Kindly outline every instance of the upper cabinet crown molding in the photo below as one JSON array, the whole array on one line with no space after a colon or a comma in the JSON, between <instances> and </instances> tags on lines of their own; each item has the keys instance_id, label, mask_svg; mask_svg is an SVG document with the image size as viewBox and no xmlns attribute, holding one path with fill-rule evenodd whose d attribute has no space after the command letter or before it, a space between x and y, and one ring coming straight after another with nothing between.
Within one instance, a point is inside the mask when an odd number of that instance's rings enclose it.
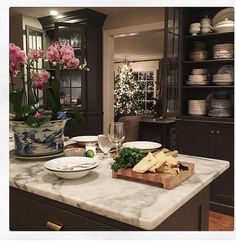
<instances>
[{"instance_id":1,"label":"upper cabinet crown molding","mask_svg":"<svg viewBox=\"0 0 236 242\"><path fill-rule=\"evenodd\" d=\"M85 9L81 9L67 12L61 13L55 16L51 16L51 15L39 18L38 19L44 29L53 29L54 27L54 23L57 22L69 23L71 22L75 23L76 22L89 22L98 25L102 25L105 20L107 16L107 15L100 13L96 11L92 10L88 8L83 8Z\"/></svg>"}]
</instances>

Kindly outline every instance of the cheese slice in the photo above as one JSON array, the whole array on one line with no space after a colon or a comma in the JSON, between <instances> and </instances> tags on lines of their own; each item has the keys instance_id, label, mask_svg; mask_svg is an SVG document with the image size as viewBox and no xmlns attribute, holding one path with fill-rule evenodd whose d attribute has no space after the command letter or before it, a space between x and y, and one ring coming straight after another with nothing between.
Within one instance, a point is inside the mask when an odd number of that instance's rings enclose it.
<instances>
[{"instance_id":1,"label":"cheese slice","mask_svg":"<svg viewBox=\"0 0 236 242\"><path fill-rule=\"evenodd\" d=\"M171 156L176 157L178 155L178 151L176 150L172 151L171 151L164 153L168 156Z\"/></svg>"},{"instance_id":2,"label":"cheese slice","mask_svg":"<svg viewBox=\"0 0 236 242\"><path fill-rule=\"evenodd\" d=\"M150 151L147 156L143 158L140 162L135 165L132 170L139 173L143 173L150 169L150 168L156 164L156 160L152 153Z\"/></svg>"},{"instance_id":3,"label":"cheese slice","mask_svg":"<svg viewBox=\"0 0 236 242\"><path fill-rule=\"evenodd\" d=\"M179 174L179 168L172 168L164 164L165 165L163 165L156 171L160 172L167 173L175 175Z\"/></svg>"},{"instance_id":4,"label":"cheese slice","mask_svg":"<svg viewBox=\"0 0 236 242\"><path fill-rule=\"evenodd\" d=\"M164 152L162 151L158 153L154 155L154 156L156 160L156 164L152 167L149 169L149 171L155 173L157 169L165 163L167 158Z\"/></svg>"},{"instance_id":5,"label":"cheese slice","mask_svg":"<svg viewBox=\"0 0 236 242\"><path fill-rule=\"evenodd\" d=\"M167 156L165 165L169 166L170 167L177 167L178 166L178 162L176 158L171 156Z\"/></svg>"}]
</instances>

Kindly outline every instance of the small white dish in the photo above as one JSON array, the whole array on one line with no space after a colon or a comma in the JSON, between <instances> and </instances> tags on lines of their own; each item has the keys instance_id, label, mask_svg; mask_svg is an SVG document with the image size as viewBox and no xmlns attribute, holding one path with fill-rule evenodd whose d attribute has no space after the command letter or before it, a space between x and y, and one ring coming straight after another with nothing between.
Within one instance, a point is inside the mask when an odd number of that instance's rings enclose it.
<instances>
[{"instance_id":1,"label":"small white dish","mask_svg":"<svg viewBox=\"0 0 236 242\"><path fill-rule=\"evenodd\" d=\"M162 145L160 143L147 141L134 141L130 142L126 142L122 144L123 147L128 148L136 148L144 152L150 152L155 150L156 149L160 148Z\"/></svg>"},{"instance_id":2,"label":"small white dish","mask_svg":"<svg viewBox=\"0 0 236 242\"><path fill-rule=\"evenodd\" d=\"M72 137L71 140L76 141L76 142L84 145L90 143L92 143L93 144L98 142L98 137L96 136L75 136L77 137Z\"/></svg>"},{"instance_id":3,"label":"small white dish","mask_svg":"<svg viewBox=\"0 0 236 242\"><path fill-rule=\"evenodd\" d=\"M98 166L98 162L94 159L93 158L85 157L72 156L70 157L64 157L50 160L44 164L44 168L51 172L57 176L66 179L75 179L80 178L86 175L92 170Z\"/></svg>"}]
</instances>

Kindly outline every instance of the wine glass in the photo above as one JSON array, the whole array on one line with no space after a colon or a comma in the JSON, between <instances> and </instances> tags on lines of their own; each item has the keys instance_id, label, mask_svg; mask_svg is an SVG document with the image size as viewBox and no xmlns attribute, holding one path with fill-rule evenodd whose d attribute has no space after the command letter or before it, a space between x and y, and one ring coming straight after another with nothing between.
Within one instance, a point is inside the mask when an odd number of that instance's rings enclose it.
<instances>
[{"instance_id":1,"label":"wine glass","mask_svg":"<svg viewBox=\"0 0 236 242\"><path fill-rule=\"evenodd\" d=\"M110 156L108 154L109 152L113 146L113 144L107 135L101 134L99 135L98 136L98 142L99 146L103 153L103 157L102 155L101 159L104 159Z\"/></svg>"},{"instance_id":2,"label":"wine glass","mask_svg":"<svg viewBox=\"0 0 236 242\"><path fill-rule=\"evenodd\" d=\"M109 125L109 129L108 136L110 140L114 143L116 147L116 152L118 156L119 151L119 147L124 140L125 138L124 123L120 122L114 122Z\"/></svg>"}]
</instances>

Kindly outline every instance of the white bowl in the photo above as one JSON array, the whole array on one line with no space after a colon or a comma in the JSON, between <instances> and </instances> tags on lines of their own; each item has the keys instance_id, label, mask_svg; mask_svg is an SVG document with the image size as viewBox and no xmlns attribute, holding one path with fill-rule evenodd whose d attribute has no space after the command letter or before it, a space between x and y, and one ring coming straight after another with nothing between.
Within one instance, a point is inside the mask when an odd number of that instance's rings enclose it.
<instances>
[{"instance_id":1,"label":"white bowl","mask_svg":"<svg viewBox=\"0 0 236 242\"><path fill-rule=\"evenodd\" d=\"M226 32L234 32L234 22L225 18L224 20L218 23L214 26L214 31L221 33Z\"/></svg>"},{"instance_id":2,"label":"white bowl","mask_svg":"<svg viewBox=\"0 0 236 242\"><path fill-rule=\"evenodd\" d=\"M200 33L201 30L200 27L190 27L189 32L193 35L198 35L196 34Z\"/></svg>"},{"instance_id":3,"label":"white bowl","mask_svg":"<svg viewBox=\"0 0 236 242\"><path fill-rule=\"evenodd\" d=\"M189 27L199 27L200 29L201 23L193 23L189 25L191 26Z\"/></svg>"},{"instance_id":4,"label":"white bowl","mask_svg":"<svg viewBox=\"0 0 236 242\"><path fill-rule=\"evenodd\" d=\"M92 170L98 166L98 162L95 159L87 157L71 156L69 157L63 157L47 161L44 165L45 169L59 177L66 179L76 179L82 177L86 175Z\"/></svg>"},{"instance_id":5,"label":"white bowl","mask_svg":"<svg viewBox=\"0 0 236 242\"><path fill-rule=\"evenodd\" d=\"M70 172L66 173L62 172L50 171L52 173L61 178L66 179L77 179L85 176L91 171L89 170L85 170L87 171L75 172L77 173Z\"/></svg>"},{"instance_id":6,"label":"white bowl","mask_svg":"<svg viewBox=\"0 0 236 242\"><path fill-rule=\"evenodd\" d=\"M203 75L207 73L209 71L206 69L198 68L200 69L192 69L192 72L190 72L194 75Z\"/></svg>"},{"instance_id":7,"label":"white bowl","mask_svg":"<svg viewBox=\"0 0 236 242\"><path fill-rule=\"evenodd\" d=\"M212 79L215 80L232 80L232 75L230 74L214 74Z\"/></svg>"},{"instance_id":8,"label":"white bowl","mask_svg":"<svg viewBox=\"0 0 236 242\"><path fill-rule=\"evenodd\" d=\"M192 81L196 80L194 81L203 81L207 80L207 75L188 75L188 80Z\"/></svg>"}]
</instances>

